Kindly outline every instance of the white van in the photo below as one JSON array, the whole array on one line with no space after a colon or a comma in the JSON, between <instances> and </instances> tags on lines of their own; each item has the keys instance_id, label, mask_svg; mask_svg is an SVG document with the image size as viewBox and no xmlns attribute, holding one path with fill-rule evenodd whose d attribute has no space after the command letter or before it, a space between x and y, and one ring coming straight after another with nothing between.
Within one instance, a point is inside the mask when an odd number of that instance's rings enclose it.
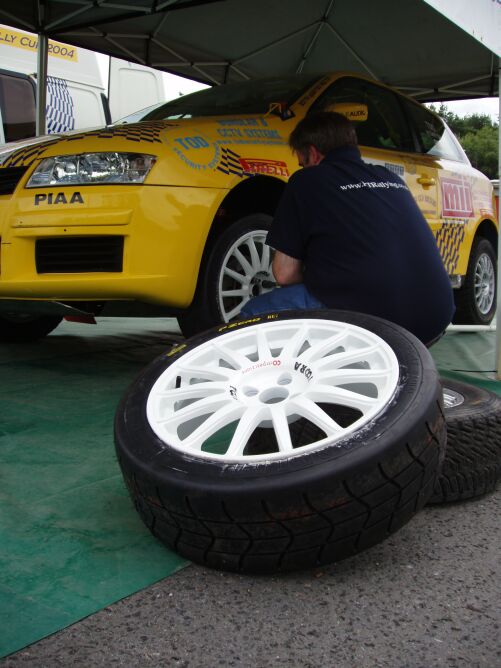
<instances>
[{"instance_id":1,"label":"white van","mask_svg":"<svg viewBox=\"0 0 501 668\"><path fill-rule=\"evenodd\" d=\"M165 89L161 72L116 58L109 59L109 89L105 90L97 55L91 51L49 40L48 49L47 108L47 130L49 134L102 126L152 104L165 101ZM36 104L37 35L16 30L0 24L0 144L35 136Z\"/></svg>"},{"instance_id":2,"label":"white van","mask_svg":"<svg viewBox=\"0 0 501 668\"><path fill-rule=\"evenodd\" d=\"M49 40L47 95L47 132L52 133L103 125L110 120L109 111L96 56L90 51ZM35 109L37 54L37 36L0 25L0 143L12 141L35 135Z\"/></svg>"}]
</instances>

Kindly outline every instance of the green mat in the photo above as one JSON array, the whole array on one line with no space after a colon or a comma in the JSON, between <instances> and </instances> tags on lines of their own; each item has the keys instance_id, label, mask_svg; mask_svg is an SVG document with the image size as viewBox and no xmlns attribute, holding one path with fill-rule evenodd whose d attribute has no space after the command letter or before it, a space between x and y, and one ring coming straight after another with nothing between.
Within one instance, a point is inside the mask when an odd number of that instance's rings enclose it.
<instances>
[{"instance_id":1,"label":"green mat","mask_svg":"<svg viewBox=\"0 0 501 668\"><path fill-rule=\"evenodd\" d=\"M113 419L116 406L127 385L146 364L180 337L166 334L173 322L166 320L136 321L117 319L101 322L98 327L65 322L48 338L34 345L0 345L0 657L11 653L173 573L187 563L158 543L141 522L129 499L115 458L113 442Z\"/></svg>"},{"instance_id":2,"label":"green mat","mask_svg":"<svg viewBox=\"0 0 501 668\"><path fill-rule=\"evenodd\" d=\"M179 339L174 321L162 320L100 319L98 327L66 322L38 344L0 346L0 634L0 657L11 653L161 579L187 564L158 543L144 526L130 503L115 459L112 429L116 405L130 381L149 361ZM501 386L495 379L494 362L495 332L447 334L431 351L442 374L499 391Z\"/></svg>"}]
</instances>

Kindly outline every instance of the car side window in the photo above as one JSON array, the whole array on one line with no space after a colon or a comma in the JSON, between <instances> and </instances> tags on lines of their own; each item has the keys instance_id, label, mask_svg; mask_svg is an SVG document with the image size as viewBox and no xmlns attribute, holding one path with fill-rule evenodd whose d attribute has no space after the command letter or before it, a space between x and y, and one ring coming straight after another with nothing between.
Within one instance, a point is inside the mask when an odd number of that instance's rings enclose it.
<instances>
[{"instance_id":1,"label":"car side window","mask_svg":"<svg viewBox=\"0 0 501 668\"><path fill-rule=\"evenodd\" d=\"M359 144L364 146L403 151L413 151L414 147L410 130L396 95L391 90L381 87L370 82L352 77L342 77L334 82L329 88L320 95L310 108L309 113L320 111L335 111L335 106L342 103L361 104L367 106L368 114L366 120L354 122Z\"/></svg>"},{"instance_id":2,"label":"car side window","mask_svg":"<svg viewBox=\"0 0 501 668\"><path fill-rule=\"evenodd\" d=\"M442 158L463 162L467 162L461 147L452 133L442 120L433 114L421 105L405 98L401 99L411 124L417 136L421 152L430 155Z\"/></svg>"}]
</instances>

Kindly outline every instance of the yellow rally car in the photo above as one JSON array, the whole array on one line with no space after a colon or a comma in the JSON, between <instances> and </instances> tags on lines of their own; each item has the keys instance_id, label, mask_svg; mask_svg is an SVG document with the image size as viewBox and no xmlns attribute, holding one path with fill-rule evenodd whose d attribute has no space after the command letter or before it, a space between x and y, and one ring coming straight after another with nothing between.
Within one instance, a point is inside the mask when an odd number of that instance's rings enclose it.
<instances>
[{"instance_id":1,"label":"yellow rally car","mask_svg":"<svg viewBox=\"0 0 501 668\"><path fill-rule=\"evenodd\" d=\"M330 75L301 75L250 81L207 89L138 113L111 127L7 145L0 153L0 340L27 340L46 335L65 315L101 315L161 314L177 316L186 335L234 317L249 298L273 287L269 248L263 243L275 208L290 174L300 167L286 144L290 133L302 116L317 110L334 109L354 119L364 160L384 165L405 180L433 231L457 295L457 322L489 323L496 307L496 259L498 234L491 182L472 167L459 144L442 120L423 106L385 86L356 75L342 73Z\"/></svg>"}]
</instances>

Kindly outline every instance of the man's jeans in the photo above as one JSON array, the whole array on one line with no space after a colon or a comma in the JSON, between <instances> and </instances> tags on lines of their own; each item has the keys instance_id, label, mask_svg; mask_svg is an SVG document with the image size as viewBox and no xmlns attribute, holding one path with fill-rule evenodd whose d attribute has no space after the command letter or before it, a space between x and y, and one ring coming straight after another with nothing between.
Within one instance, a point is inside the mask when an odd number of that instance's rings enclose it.
<instances>
[{"instance_id":1,"label":"man's jeans","mask_svg":"<svg viewBox=\"0 0 501 668\"><path fill-rule=\"evenodd\" d=\"M257 315L292 309L300 309L304 310L315 309L322 309L326 308L324 304L310 294L304 284L296 284L294 285L276 288L271 291L251 299L244 306L239 314L239 318L246 318Z\"/></svg>"}]
</instances>

